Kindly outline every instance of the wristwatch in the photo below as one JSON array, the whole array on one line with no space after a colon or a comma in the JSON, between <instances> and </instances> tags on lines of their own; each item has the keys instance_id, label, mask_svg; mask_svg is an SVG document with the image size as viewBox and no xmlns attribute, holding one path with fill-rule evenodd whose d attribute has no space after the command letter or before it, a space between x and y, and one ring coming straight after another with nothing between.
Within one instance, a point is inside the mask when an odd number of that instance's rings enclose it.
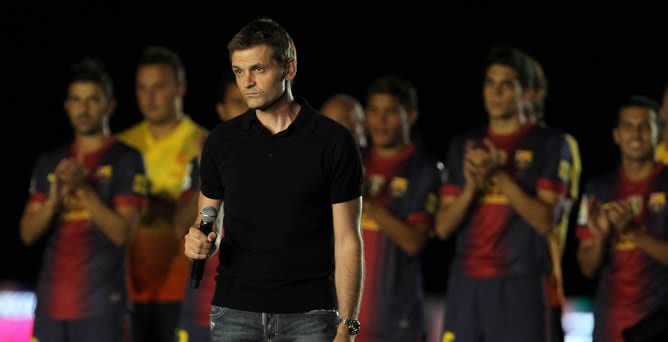
<instances>
[{"instance_id":1,"label":"wristwatch","mask_svg":"<svg viewBox=\"0 0 668 342\"><path fill-rule=\"evenodd\" d=\"M342 323L348 328L349 335L353 336L358 334L360 329L360 321L346 318L338 318L337 322L337 326L338 325Z\"/></svg>"}]
</instances>

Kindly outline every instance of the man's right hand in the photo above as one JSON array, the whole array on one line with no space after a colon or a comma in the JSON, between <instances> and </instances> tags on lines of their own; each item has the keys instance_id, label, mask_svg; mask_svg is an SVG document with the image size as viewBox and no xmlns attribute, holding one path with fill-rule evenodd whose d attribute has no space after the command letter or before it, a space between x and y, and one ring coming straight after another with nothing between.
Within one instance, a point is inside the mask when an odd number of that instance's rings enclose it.
<instances>
[{"instance_id":1,"label":"man's right hand","mask_svg":"<svg viewBox=\"0 0 668 342\"><path fill-rule=\"evenodd\" d=\"M601 240L605 239L608 235L610 231L610 224L608 216L604 208L604 205L599 202L596 198L592 196L586 199L588 208L587 210L589 217L588 222L588 226L590 231L595 239Z\"/></svg>"},{"instance_id":2,"label":"man's right hand","mask_svg":"<svg viewBox=\"0 0 668 342\"><path fill-rule=\"evenodd\" d=\"M193 260L200 260L208 258L212 249L215 245L215 243L217 236L217 232L213 231L206 236L201 232L199 228L195 226L191 226L185 237L185 256Z\"/></svg>"}]
</instances>

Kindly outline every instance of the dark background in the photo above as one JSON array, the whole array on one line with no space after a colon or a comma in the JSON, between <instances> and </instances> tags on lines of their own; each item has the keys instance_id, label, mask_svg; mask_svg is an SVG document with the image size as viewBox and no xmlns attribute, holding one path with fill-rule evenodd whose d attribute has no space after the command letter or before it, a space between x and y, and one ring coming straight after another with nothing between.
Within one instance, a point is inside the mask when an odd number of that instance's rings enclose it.
<instances>
[{"instance_id":1,"label":"dark background","mask_svg":"<svg viewBox=\"0 0 668 342\"><path fill-rule=\"evenodd\" d=\"M579 141L583 163L583 180L615 167L618 153L611 137L617 102L632 94L643 94L658 100L668 79L666 23L652 19L652 15L666 12L637 3L617 6L587 10L580 5L542 7L534 5L474 5L464 8L434 3L429 6L414 4L368 6L368 14L343 3L316 3L313 7L286 2L267 8L255 3L208 5L195 4L113 5L90 2L82 4L36 4L32 7L13 5L3 10L3 67L5 133L2 138L8 148L4 168L5 225L0 242L0 280L11 280L30 285L36 277L43 245L26 248L18 238L18 222L26 196L32 164L38 153L51 146L69 142L72 136L62 105L65 91L65 77L68 66L85 56L99 57L105 63L115 83L118 106L111 123L114 133L140 120L134 96L134 71L139 52L148 45L165 45L177 51L185 62L188 88L183 109L205 127L212 127L218 120L214 110L214 87L228 64L226 43L246 22L258 16L269 16L281 23L293 35L298 51L298 73L294 91L316 107L333 92L348 92L364 101L364 89L375 77L394 72L412 81L418 90L420 114L416 129L428 150L442 160L452 135L485 122L481 96L481 63L490 46L509 45L521 48L542 62L548 78L547 123L572 133ZM429 292L445 292L447 267L452 246L450 242L432 241L425 252L426 286ZM575 242L571 228L564 261L566 294L571 296L592 295L593 284L581 276L575 261Z\"/></svg>"}]
</instances>

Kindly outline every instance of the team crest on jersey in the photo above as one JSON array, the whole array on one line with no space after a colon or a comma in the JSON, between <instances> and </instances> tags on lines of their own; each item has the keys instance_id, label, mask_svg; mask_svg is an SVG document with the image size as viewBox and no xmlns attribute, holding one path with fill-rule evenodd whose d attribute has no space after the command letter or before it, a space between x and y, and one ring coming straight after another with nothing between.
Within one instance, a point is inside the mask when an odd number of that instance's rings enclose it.
<instances>
[{"instance_id":1,"label":"team crest on jersey","mask_svg":"<svg viewBox=\"0 0 668 342\"><path fill-rule=\"evenodd\" d=\"M666 193L664 192L654 192L656 193L651 193L649 197L648 206L652 212L656 213L661 211L665 207L666 201Z\"/></svg>"},{"instance_id":2,"label":"team crest on jersey","mask_svg":"<svg viewBox=\"0 0 668 342\"><path fill-rule=\"evenodd\" d=\"M95 178L99 181L103 182L107 181L111 178L112 174L112 166L110 165L103 165L99 167L98 167L95 173Z\"/></svg>"},{"instance_id":3,"label":"team crest on jersey","mask_svg":"<svg viewBox=\"0 0 668 342\"><path fill-rule=\"evenodd\" d=\"M391 181L389 185L390 193L392 197L399 197L403 195L406 191L408 183L408 179L401 177L394 177Z\"/></svg>"},{"instance_id":4,"label":"team crest on jersey","mask_svg":"<svg viewBox=\"0 0 668 342\"><path fill-rule=\"evenodd\" d=\"M517 150L515 153L515 165L517 169L522 170L527 168L531 162L533 158L533 152L530 150Z\"/></svg>"}]
</instances>

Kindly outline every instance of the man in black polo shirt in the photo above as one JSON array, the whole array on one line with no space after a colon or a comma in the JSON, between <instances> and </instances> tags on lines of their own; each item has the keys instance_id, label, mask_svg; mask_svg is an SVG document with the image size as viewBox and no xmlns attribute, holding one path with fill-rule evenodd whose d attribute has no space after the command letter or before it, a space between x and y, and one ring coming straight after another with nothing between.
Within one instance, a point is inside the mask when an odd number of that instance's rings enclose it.
<instances>
[{"instance_id":1,"label":"man in black polo shirt","mask_svg":"<svg viewBox=\"0 0 668 342\"><path fill-rule=\"evenodd\" d=\"M228 45L233 73L250 109L239 117L222 123L212 130L206 141L201 158L201 184L199 209L209 206L217 208L224 199L224 235L220 243L218 276L211 312L211 341L265 340L280 341L350 341L359 329L358 314L362 277L362 248L360 230L362 171L361 157L353 136L345 128L315 111L305 100L294 98L291 88L297 69L296 49L290 35L277 23L269 19L259 19L250 23L232 38ZM206 259L215 246L216 232L204 236L195 223L186 236L185 255L192 259Z\"/></svg>"}]
</instances>

